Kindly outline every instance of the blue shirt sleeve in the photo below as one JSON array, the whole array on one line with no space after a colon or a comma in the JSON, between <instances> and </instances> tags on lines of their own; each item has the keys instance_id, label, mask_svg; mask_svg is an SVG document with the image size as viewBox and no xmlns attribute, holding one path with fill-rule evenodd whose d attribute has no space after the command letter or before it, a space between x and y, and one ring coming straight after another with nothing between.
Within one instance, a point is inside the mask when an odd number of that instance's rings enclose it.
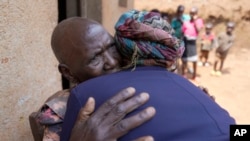
<instances>
[{"instance_id":1,"label":"blue shirt sleeve","mask_svg":"<svg viewBox=\"0 0 250 141\"><path fill-rule=\"evenodd\" d=\"M78 100L76 96L76 90L72 89L74 90L72 90L67 103L67 108L63 123L62 130L60 137L60 141L67 141L69 140L71 131L74 125L79 112L81 108L81 104Z\"/></svg>"}]
</instances>

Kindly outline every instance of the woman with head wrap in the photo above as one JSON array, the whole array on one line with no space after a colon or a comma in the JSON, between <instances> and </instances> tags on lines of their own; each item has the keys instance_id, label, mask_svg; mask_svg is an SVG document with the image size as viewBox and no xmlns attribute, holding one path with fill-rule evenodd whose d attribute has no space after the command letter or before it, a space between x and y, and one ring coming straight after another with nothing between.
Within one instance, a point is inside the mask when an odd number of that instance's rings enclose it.
<instances>
[{"instance_id":1,"label":"woman with head wrap","mask_svg":"<svg viewBox=\"0 0 250 141\"><path fill-rule=\"evenodd\" d=\"M184 50L184 46L181 43L174 35L174 31L168 22L162 19L158 13L152 12L142 12L133 10L123 14L118 21L115 26L116 33L115 38L118 50L126 62L127 67L139 65L143 65L148 66L152 65L161 66L167 68L168 70L172 70L176 68L176 62L178 58L180 58Z\"/></svg>"},{"instance_id":2,"label":"woman with head wrap","mask_svg":"<svg viewBox=\"0 0 250 141\"><path fill-rule=\"evenodd\" d=\"M148 12L142 12L134 10L123 13L115 27L116 31L115 38L118 50L121 54L123 61L123 70L115 73L98 77L84 82L72 89L68 104L64 122L64 126L66 130L62 132L63 137L62 141L67 140L67 136L71 133L75 118L77 117L78 112L89 96L94 97L97 108L115 92L125 87L131 86L135 88L137 93L144 92L148 92L150 96L150 100L142 107L153 106L156 110L156 115L146 123L132 130L117 140L122 141L128 141L141 136L149 135L153 136L156 141L172 141L176 140L195 141L214 141L229 140L229 124L235 124L234 119L230 117L228 113L218 105L206 94L186 79L168 70L174 70L176 59L181 57L184 49L180 41L173 36L173 31L170 25L157 14ZM112 109L119 115L125 115L122 105L118 108ZM128 118L139 112L138 109L126 116ZM127 125L118 125L122 131ZM109 103L112 105L112 101Z\"/></svg>"}]
</instances>

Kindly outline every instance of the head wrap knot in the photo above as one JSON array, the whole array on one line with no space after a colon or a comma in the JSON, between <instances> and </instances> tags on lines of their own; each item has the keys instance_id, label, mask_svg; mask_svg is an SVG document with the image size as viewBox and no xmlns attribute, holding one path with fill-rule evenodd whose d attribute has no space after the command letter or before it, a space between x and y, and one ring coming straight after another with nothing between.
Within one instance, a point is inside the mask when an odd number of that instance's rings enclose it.
<instances>
[{"instance_id":1,"label":"head wrap knot","mask_svg":"<svg viewBox=\"0 0 250 141\"><path fill-rule=\"evenodd\" d=\"M131 10L123 14L118 21L115 26L116 33L115 34L115 39L117 44L117 48L123 57L125 59L129 62L128 67L139 65L152 65L161 66L165 67L170 70L174 68L176 64L176 60L182 56L184 49L183 43L174 36L174 31L170 25L166 20L162 19L158 13L153 12L139 11L135 10Z\"/></svg>"}]
</instances>

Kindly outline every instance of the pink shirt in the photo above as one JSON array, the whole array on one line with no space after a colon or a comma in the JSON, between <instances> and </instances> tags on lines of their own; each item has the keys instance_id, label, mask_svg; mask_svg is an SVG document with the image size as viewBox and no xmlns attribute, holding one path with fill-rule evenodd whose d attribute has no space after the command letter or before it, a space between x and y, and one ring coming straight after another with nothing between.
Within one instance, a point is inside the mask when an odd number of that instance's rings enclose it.
<instances>
[{"instance_id":1,"label":"pink shirt","mask_svg":"<svg viewBox=\"0 0 250 141\"><path fill-rule=\"evenodd\" d=\"M202 19L198 19L194 21L193 22L189 21L184 22L182 28L182 32L183 32L185 36L190 37L196 37L198 36L198 32L196 31L194 26L195 26L196 23L197 28L200 29L203 27L203 21Z\"/></svg>"},{"instance_id":2,"label":"pink shirt","mask_svg":"<svg viewBox=\"0 0 250 141\"><path fill-rule=\"evenodd\" d=\"M215 36L214 33L210 33L208 36L206 33L203 33L201 37L202 40L207 40L211 41L214 40Z\"/></svg>"}]
</instances>

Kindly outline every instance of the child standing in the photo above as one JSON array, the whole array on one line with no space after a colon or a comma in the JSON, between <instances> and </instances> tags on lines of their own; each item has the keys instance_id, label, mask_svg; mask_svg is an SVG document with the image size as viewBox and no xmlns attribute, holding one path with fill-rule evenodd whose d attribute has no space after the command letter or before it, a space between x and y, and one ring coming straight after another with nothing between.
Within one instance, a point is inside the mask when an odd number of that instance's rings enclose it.
<instances>
[{"instance_id":1,"label":"child standing","mask_svg":"<svg viewBox=\"0 0 250 141\"><path fill-rule=\"evenodd\" d=\"M193 7L190 11L190 15L191 19L189 21L185 21L182 26L182 31L184 35L184 38L185 50L182 57L182 74L185 78L186 76L186 71L188 68L188 62L192 62L193 66L192 80L196 80L196 73L198 57L197 52L197 46L196 42L200 31L203 27L203 21L202 19L198 17L198 9L195 7Z\"/></svg>"},{"instance_id":2,"label":"child standing","mask_svg":"<svg viewBox=\"0 0 250 141\"><path fill-rule=\"evenodd\" d=\"M180 39L183 39L182 26L185 21L189 21L190 19L190 15L184 14L185 8L183 5L179 5L177 8L175 17L172 19L171 24L172 27L175 31L175 36Z\"/></svg>"},{"instance_id":3,"label":"child standing","mask_svg":"<svg viewBox=\"0 0 250 141\"><path fill-rule=\"evenodd\" d=\"M207 23L209 24L206 24L205 29L205 34L204 32L201 36L200 57L199 55L200 62L197 64L200 66L209 66L208 60L209 54L209 53L212 49L214 47L215 39L215 35L211 32L212 28L212 24L211 23ZM204 62L203 60L204 58Z\"/></svg>"},{"instance_id":4,"label":"child standing","mask_svg":"<svg viewBox=\"0 0 250 141\"><path fill-rule=\"evenodd\" d=\"M226 28L226 32L224 32L220 33L217 40L218 44L218 48L216 50L216 59L214 63L213 72L212 70L212 75L215 75L220 76L221 74L222 69L224 64L224 62L230 49L231 48L234 41L235 36L233 34L234 27L234 23L232 22L228 22ZM217 65L219 62L220 64L219 68L217 68Z\"/></svg>"}]
</instances>

